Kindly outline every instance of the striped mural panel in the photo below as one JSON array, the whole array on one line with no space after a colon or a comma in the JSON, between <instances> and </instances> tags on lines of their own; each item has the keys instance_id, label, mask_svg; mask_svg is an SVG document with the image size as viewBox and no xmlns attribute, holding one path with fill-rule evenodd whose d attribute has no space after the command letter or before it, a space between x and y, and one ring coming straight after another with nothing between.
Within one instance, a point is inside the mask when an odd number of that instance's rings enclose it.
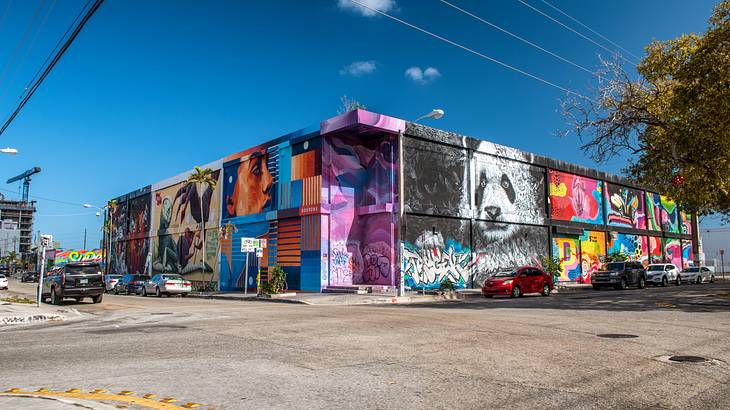
<instances>
[{"instance_id":1,"label":"striped mural panel","mask_svg":"<svg viewBox=\"0 0 730 410\"><path fill-rule=\"evenodd\" d=\"M301 218L292 218L279 221L277 237L277 261L280 266L295 266L297 267L301 265Z\"/></svg>"}]
</instances>

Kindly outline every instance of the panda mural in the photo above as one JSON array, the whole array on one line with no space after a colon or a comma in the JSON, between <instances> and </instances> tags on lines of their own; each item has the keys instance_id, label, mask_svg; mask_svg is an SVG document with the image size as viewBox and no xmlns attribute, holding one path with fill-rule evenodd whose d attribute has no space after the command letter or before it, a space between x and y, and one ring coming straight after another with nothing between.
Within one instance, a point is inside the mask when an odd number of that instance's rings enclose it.
<instances>
[{"instance_id":1,"label":"panda mural","mask_svg":"<svg viewBox=\"0 0 730 410\"><path fill-rule=\"evenodd\" d=\"M546 220L545 170L522 162L476 152L473 157L474 215L475 221L472 228L474 259L474 285L479 286L490 275L500 270L522 265L539 265L539 259L547 254L547 228L542 226Z\"/></svg>"}]
</instances>

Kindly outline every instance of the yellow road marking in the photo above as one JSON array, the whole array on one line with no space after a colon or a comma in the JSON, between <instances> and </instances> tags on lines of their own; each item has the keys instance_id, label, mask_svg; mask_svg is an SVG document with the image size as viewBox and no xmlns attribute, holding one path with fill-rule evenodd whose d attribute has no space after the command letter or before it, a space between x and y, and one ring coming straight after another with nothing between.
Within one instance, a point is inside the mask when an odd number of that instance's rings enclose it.
<instances>
[{"instance_id":1,"label":"yellow road marking","mask_svg":"<svg viewBox=\"0 0 730 410\"><path fill-rule=\"evenodd\" d=\"M109 391L105 389L94 389L94 390L89 393L106 393ZM44 391L48 391L47 389Z\"/></svg>"},{"instance_id":2,"label":"yellow road marking","mask_svg":"<svg viewBox=\"0 0 730 410\"><path fill-rule=\"evenodd\" d=\"M157 397L157 395L155 394L145 394L144 393L143 398L148 399L152 399Z\"/></svg>"},{"instance_id":3,"label":"yellow road marking","mask_svg":"<svg viewBox=\"0 0 730 410\"><path fill-rule=\"evenodd\" d=\"M182 406L182 407L187 408L193 408L201 406L201 405L197 403L189 402Z\"/></svg>"},{"instance_id":4,"label":"yellow road marking","mask_svg":"<svg viewBox=\"0 0 730 410\"><path fill-rule=\"evenodd\" d=\"M119 392L118 395L131 395L135 392L129 391L124 390L124 391Z\"/></svg>"},{"instance_id":5,"label":"yellow road marking","mask_svg":"<svg viewBox=\"0 0 730 410\"><path fill-rule=\"evenodd\" d=\"M74 388L67 390L66 393L79 393L80 391L80 389Z\"/></svg>"},{"instance_id":6,"label":"yellow road marking","mask_svg":"<svg viewBox=\"0 0 730 410\"><path fill-rule=\"evenodd\" d=\"M96 401L109 401L134 405L157 410L181 410L193 407L185 407L172 404L176 399L169 397L159 401L141 397L137 397L126 394L107 394L94 392L90 393L76 392L59 392L47 391L47 389L41 389L35 392L27 391L17 388L12 388L4 392L0 392L0 396L21 397L61 397L82 399ZM187 403L191 405L197 403ZM73 391L78 389L69 389Z\"/></svg>"}]
</instances>

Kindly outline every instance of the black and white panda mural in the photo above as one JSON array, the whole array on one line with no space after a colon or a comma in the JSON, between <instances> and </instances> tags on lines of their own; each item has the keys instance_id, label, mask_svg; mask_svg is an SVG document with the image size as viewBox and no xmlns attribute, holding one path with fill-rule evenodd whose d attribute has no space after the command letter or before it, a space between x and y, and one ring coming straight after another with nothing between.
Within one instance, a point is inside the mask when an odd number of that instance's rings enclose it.
<instances>
[{"instance_id":1,"label":"black and white panda mural","mask_svg":"<svg viewBox=\"0 0 730 410\"><path fill-rule=\"evenodd\" d=\"M474 264L473 269L474 286L480 286L488 276L500 270L521 265L539 265L539 259L547 254L548 246L547 228L542 226L546 221L545 169L521 162L486 154L475 152L473 156L474 218L478 220L473 223L472 246Z\"/></svg>"}]
</instances>

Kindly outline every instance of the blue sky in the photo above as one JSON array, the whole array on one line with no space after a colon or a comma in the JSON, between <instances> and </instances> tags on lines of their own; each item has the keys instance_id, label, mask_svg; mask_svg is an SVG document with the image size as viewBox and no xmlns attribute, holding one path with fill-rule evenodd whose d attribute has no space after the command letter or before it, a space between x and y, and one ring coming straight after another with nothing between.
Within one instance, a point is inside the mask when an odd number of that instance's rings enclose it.
<instances>
[{"instance_id":1,"label":"blue sky","mask_svg":"<svg viewBox=\"0 0 730 410\"><path fill-rule=\"evenodd\" d=\"M338 0L249 2L233 1L175 1L107 0L10 128L0 138L0 145L19 149L18 156L0 156L0 180L38 165L44 170L31 181L31 195L74 203L104 204L107 199L335 115L342 94L357 99L372 110L410 120L438 106L446 111L445 118L427 124L594 167L580 152L576 139L553 136L564 124L557 102L565 93L508 70L380 16L369 16L338 4ZM79 0L0 0L0 55L0 115L4 120L27 83L86 1ZM590 82L588 74L511 38L435 0L373 0L396 16L567 88L583 91ZM609 2L570 0L552 0L554 4L638 56L651 38L668 39L686 32L703 32L714 0L621 0ZM453 0L455 4L588 68L595 68L605 51L528 9L516 0L487 1ZM39 199L36 229L55 234L64 247L81 247L85 227L90 243L99 243L101 221L84 207ZM4 184L2 194L17 198L18 184ZM623 165L618 161L598 167L617 173ZM534 6L559 17L542 1L528 0ZM28 28L37 10L36 23Z\"/></svg>"}]
</instances>

